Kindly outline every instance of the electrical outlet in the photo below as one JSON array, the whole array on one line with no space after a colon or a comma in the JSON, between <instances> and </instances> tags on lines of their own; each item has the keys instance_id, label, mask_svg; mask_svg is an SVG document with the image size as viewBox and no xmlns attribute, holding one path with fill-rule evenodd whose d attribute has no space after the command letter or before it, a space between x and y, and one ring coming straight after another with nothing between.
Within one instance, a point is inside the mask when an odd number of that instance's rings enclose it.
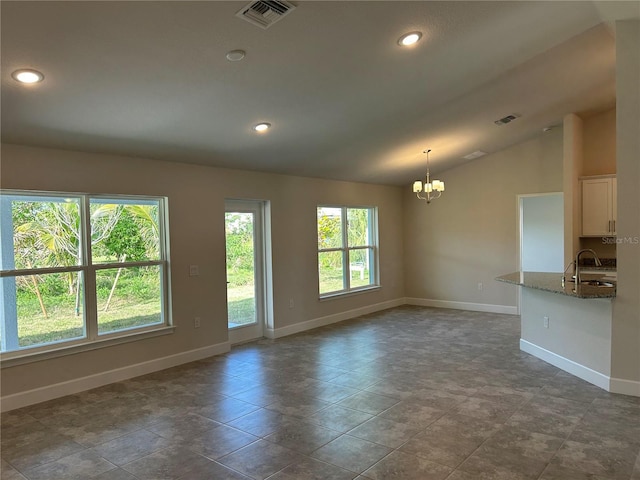
<instances>
[{"instance_id":1,"label":"electrical outlet","mask_svg":"<svg viewBox=\"0 0 640 480\"><path fill-rule=\"evenodd\" d=\"M199 266L197 265L190 265L189 268L189 276L199 276Z\"/></svg>"},{"instance_id":2,"label":"electrical outlet","mask_svg":"<svg viewBox=\"0 0 640 480\"><path fill-rule=\"evenodd\" d=\"M289 308L292 309L294 308L294 299L292 298L290 298L289 303Z\"/></svg>"},{"instance_id":3,"label":"electrical outlet","mask_svg":"<svg viewBox=\"0 0 640 480\"><path fill-rule=\"evenodd\" d=\"M194 328L200 328L201 324L201 318L199 317L195 317L194 320Z\"/></svg>"},{"instance_id":4,"label":"electrical outlet","mask_svg":"<svg viewBox=\"0 0 640 480\"><path fill-rule=\"evenodd\" d=\"M543 318L544 328L549 328L549 318L548 316L544 316Z\"/></svg>"},{"instance_id":5,"label":"electrical outlet","mask_svg":"<svg viewBox=\"0 0 640 480\"><path fill-rule=\"evenodd\" d=\"M478 282L477 287L478 291L483 291L483 284L482 282Z\"/></svg>"}]
</instances>

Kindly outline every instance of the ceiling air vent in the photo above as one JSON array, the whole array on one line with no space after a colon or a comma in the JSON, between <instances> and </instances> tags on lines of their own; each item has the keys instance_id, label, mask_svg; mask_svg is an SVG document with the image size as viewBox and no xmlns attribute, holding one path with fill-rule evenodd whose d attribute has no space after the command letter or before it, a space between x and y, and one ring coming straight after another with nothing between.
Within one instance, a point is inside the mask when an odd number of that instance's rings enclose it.
<instances>
[{"instance_id":1,"label":"ceiling air vent","mask_svg":"<svg viewBox=\"0 0 640 480\"><path fill-rule=\"evenodd\" d=\"M506 116L498 120L494 121L495 124L499 126L502 125L507 124L522 116L519 114L515 113Z\"/></svg>"},{"instance_id":2,"label":"ceiling air vent","mask_svg":"<svg viewBox=\"0 0 640 480\"><path fill-rule=\"evenodd\" d=\"M470 160L478 158L487 154L487 152L486 152L478 150L462 157L465 159Z\"/></svg>"},{"instance_id":3,"label":"ceiling air vent","mask_svg":"<svg viewBox=\"0 0 640 480\"><path fill-rule=\"evenodd\" d=\"M281 19L295 9L295 5L283 0L260 0L253 1L241 9L236 15L257 26L266 29Z\"/></svg>"}]
</instances>

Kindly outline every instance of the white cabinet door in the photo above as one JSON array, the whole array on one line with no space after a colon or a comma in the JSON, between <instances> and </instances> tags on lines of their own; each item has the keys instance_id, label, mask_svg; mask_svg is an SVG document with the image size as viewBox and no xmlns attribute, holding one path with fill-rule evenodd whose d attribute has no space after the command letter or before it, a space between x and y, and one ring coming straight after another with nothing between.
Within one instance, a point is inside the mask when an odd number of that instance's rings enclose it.
<instances>
[{"instance_id":1,"label":"white cabinet door","mask_svg":"<svg viewBox=\"0 0 640 480\"><path fill-rule=\"evenodd\" d=\"M615 178L597 178L595 179L585 179L581 181L582 185L582 236L611 236L615 234L614 225L614 198Z\"/></svg>"}]
</instances>

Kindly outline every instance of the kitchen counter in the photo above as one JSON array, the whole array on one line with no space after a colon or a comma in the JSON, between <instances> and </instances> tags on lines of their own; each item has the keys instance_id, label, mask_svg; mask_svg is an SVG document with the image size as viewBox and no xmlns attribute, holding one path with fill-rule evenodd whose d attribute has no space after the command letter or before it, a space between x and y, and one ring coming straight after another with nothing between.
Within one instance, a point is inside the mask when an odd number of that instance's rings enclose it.
<instances>
[{"instance_id":1,"label":"kitchen counter","mask_svg":"<svg viewBox=\"0 0 640 480\"><path fill-rule=\"evenodd\" d=\"M612 314L616 287L600 287L588 285L576 285L567 281L563 287L561 273L515 272L495 278L496 280L520 286L518 300L521 323L520 349L565 371L607 390L610 388ZM585 280L608 280L603 273L581 274Z\"/></svg>"},{"instance_id":2,"label":"kitchen counter","mask_svg":"<svg viewBox=\"0 0 640 480\"><path fill-rule=\"evenodd\" d=\"M565 282L565 285L562 284L562 274L558 273L534 272L515 272L497 277L496 280L507 283L563 295L585 299L603 299L616 297L616 292L615 281L613 287L607 287L587 285L582 284L577 286L572 282ZM582 274L583 280L591 280L600 279L605 275L601 274Z\"/></svg>"}]
</instances>

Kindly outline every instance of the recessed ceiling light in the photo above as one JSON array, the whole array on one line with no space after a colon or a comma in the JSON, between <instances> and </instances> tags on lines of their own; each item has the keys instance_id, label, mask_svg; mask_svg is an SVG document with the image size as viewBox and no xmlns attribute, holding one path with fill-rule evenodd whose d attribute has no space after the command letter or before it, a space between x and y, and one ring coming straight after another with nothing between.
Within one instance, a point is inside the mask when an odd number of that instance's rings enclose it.
<instances>
[{"instance_id":1,"label":"recessed ceiling light","mask_svg":"<svg viewBox=\"0 0 640 480\"><path fill-rule=\"evenodd\" d=\"M239 50L234 50L230 51L226 54L226 58L230 61L234 61L232 62L243 60L246 54L245 50L241 50L237 49Z\"/></svg>"},{"instance_id":2,"label":"recessed ceiling light","mask_svg":"<svg viewBox=\"0 0 640 480\"><path fill-rule=\"evenodd\" d=\"M13 79L21 83L30 84L41 82L44 78L44 75L40 72L32 69L21 69L14 71L11 75Z\"/></svg>"},{"instance_id":3,"label":"recessed ceiling light","mask_svg":"<svg viewBox=\"0 0 640 480\"><path fill-rule=\"evenodd\" d=\"M412 32L405 34L399 38L398 43L399 45L404 46L408 46L412 45L416 43L421 39L422 35L422 33L418 31L414 31L416 32Z\"/></svg>"},{"instance_id":4,"label":"recessed ceiling light","mask_svg":"<svg viewBox=\"0 0 640 480\"><path fill-rule=\"evenodd\" d=\"M258 132L264 132L270 128L272 124L264 122L262 123L260 123L254 126L253 129Z\"/></svg>"}]
</instances>

